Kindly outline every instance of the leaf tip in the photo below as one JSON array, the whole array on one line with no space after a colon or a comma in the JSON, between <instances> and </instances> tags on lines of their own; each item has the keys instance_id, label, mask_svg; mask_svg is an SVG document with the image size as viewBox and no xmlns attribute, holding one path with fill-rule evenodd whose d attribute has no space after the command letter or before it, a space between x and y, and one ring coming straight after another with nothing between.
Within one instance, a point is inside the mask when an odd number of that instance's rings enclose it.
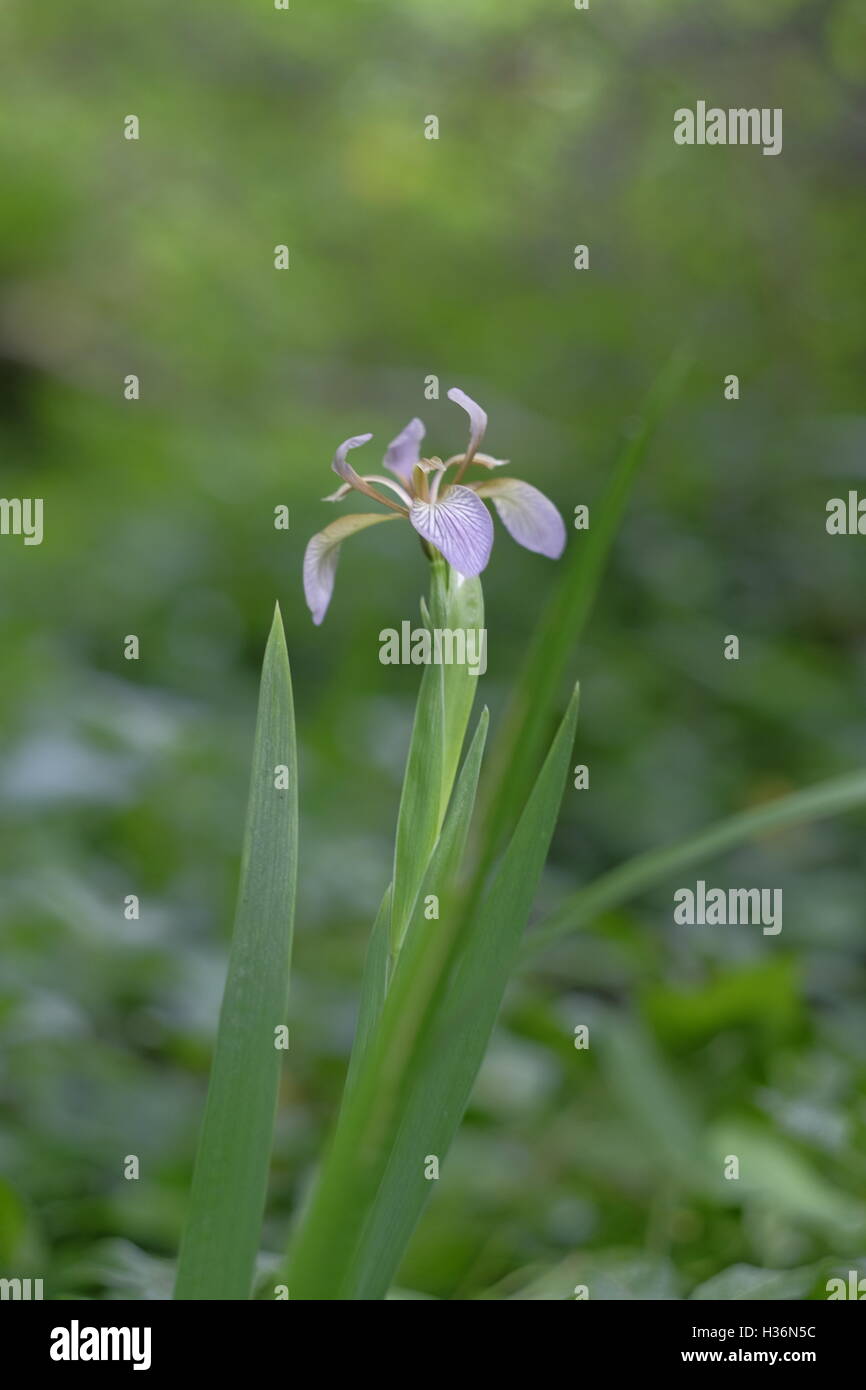
<instances>
[{"instance_id":1,"label":"leaf tip","mask_svg":"<svg viewBox=\"0 0 866 1390\"><path fill-rule=\"evenodd\" d=\"M283 641L285 640L282 616L279 601L275 602L270 634L270 638L278 637L282 637Z\"/></svg>"},{"instance_id":2,"label":"leaf tip","mask_svg":"<svg viewBox=\"0 0 866 1390\"><path fill-rule=\"evenodd\" d=\"M287 645L279 602L276 602L271 626L265 651L265 664L276 662L288 669L289 665Z\"/></svg>"}]
</instances>

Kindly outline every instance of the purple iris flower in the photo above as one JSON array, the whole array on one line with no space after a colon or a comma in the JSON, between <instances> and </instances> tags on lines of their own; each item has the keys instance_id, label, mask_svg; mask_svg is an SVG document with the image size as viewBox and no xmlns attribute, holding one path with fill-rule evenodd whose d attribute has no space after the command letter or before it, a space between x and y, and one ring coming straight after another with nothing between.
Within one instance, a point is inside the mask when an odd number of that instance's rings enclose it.
<instances>
[{"instance_id":1,"label":"purple iris flower","mask_svg":"<svg viewBox=\"0 0 866 1390\"><path fill-rule=\"evenodd\" d=\"M388 447L382 464L393 476L358 474L347 460L349 451L370 441L372 434L359 435L341 443L332 464L343 484L325 500L337 502L354 489L386 506L387 512L345 515L311 538L306 549L303 566L304 592L316 626L322 622L332 596L340 545L351 534L378 523L403 518L462 576L478 576L488 564L493 541L492 519L482 499L489 497L510 534L525 548L555 559L562 554L566 537L564 522L555 506L537 488L521 480L497 476L463 484L465 469L474 464L491 471L507 463L478 451L487 427L487 413L461 390L452 387L446 394L470 416L470 440L465 452L445 460L421 457L420 448L426 430L420 419L413 419ZM453 466L457 470L450 479L445 476Z\"/></svg>"}]
</instances>

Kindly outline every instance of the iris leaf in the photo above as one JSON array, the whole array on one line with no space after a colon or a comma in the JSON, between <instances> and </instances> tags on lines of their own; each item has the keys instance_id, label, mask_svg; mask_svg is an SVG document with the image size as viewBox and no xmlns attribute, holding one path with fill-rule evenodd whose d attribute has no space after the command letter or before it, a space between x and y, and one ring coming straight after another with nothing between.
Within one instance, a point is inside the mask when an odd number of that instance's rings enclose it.
<instances>
[{"instance_id":1,"label":"iris leaf","mask_svg":"<svg viewBox=\"0 0 866 1390\"><path fill-rule=\"evenodd\" d=\"M357 1024L346 1083L347 1093L353 1084L384 1004L389 976L389 947L391 916L391 887L389 884L381 903L370 936L362 976Z\"/></svg>"},{"instance_id":2,"label":"iris leaf","mask_svg":"<svg viewBox=\"0 0 866 1390\"><path fill-rule=\"evenodd\" d=\"M519 946L546 859L558 812L574 741L579 697L576 688L520 821L487 890L480 896L483 879L480 873L462 911L454 919L454 950L438 1001L420 1041L398 1131L355 1256L343 1297L368 1300L384 1298L434 1184L424 1175L427 1156L436 1156L441 1168L460 1123L490 1040L505 990L519 954Z\"/></svg>"},{"instance_id":3,"label":"iris leaf","mask_svg":"<svg viewBox=\"0 0 866 1390\"><path fill-rule=\"evenodd\" d=\"M481 726L477 732L460 776L446 827L424 881L421 899L436 891L440 904L439 920L419 922L409 934L379 1022L345 1106L316 1194L293 1250L288 1280L293 1299L377 1299L385 1297L431 1188L424 1169L430 1155L443 1162L463 1114L491 1034L548 851L572 751L577 712L576 690L515 832L488 888L481 872L458 891L452 877L468 827L480 762Z\"/></svg>"},{"instance_id":4,"label":"iris leaf","mask_svg":"<svg viewBox=\"0 0 866 1390\"><path fill-rule=\"evenodd\" d=\"M275 1028L286 1023L297 862L297 764L291 678L281 617L276 609L263 663L237 910L208 1095L195 1166L187 1222L180 1253L175 1298L183 1300L248 1300L259 1246L283 1050L275 1047ZM285 789L276 788L277 767L286 767Z\"/></svg>"},{"instance_id":5,"label":"iris leaf","mask_svg":"<svg viewBox=\"0 0 866 1390\"><path fill-rule=\"evenodd\" d=\"M359 1036L355 1046L362 1049L360 1060L351 1071L334 1137L314 1195L295 1242L287 1278L292 1299L348 1299L353 1256L368 1209L373 1203L401 1117L401 1105L412 1080L415 1050L437 991L443 946L448 944L441 921L424 922L427 932L411 932L373 1036ZM487 714L484 710L456 785L452 804L423 885L444 898L453 892L453 882L468 833L487 730Z\"/></svg>"}]
</instances>

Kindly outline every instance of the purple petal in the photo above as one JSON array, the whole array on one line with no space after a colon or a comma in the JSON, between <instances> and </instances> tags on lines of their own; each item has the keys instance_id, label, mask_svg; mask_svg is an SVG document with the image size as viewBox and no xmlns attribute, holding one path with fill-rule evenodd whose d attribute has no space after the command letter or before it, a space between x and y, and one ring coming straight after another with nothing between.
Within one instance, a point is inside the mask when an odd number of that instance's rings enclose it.
<instances>
[{"instance_id":1,"label":"purple petal","mask_svg":"<svg viewBox=\"0 0 866 1390\"><path fill-rule=\"evenodd\" d=\"M503 523L515 540L529 550L556 560L562 554L566 539L565 525L559 512L550 500L535 487L521 480L510 478L496 478L475 485L477 495L491 498Z\"/></svg>"},{"instance_id":2,"label":"purple petal","mask_svg":"<svg viewBox=\"0 0 866 1390\"><path fill-rule=\"evenodd\" d=\"M384 456L384 466L401 479L406 485L411 487L413 469L420 457L420 444L426 432L423 422L417 418L413 418L401 433L392 440Z\"/></svg>"},{"instance_id":3,"label":"purple petal","mask_svg":"<svg viewBox=\"0 0 866 1390\"><path fill-rule=\"evenodd\" d=\"M401 485L393 480L382 475L363 475L362 482L368 485L374 483L387 489L389 493L397 497L407 512L412 502L412 496ZM377 500L385 501L386 499L379 497L374 492L369 495L377 496Z\"/></svg>"},{"instance_id":4,"label":"purple petal","mask_svg":"<svg viewBox=\"0 0 866 1390\"><path fill-rule=\"evenodd\" d=\"M341 483L337 490L332 493L325 496L320 500L330 502L336 502L341 500L353 490L351 483Z\"/></svg>"},{"instance_id":5,"label":"purple petal","mask_svg":"<svg viewBox=\"0 0 866 1390\"><path fill-rule=\"evenodd\" d=\"M343 540L355 532L377 523L396 519L396 512L357 514L340 517L311 538L306 548L303 564L303 582L306 601L316 625L321 624L327 610L333 591L340 546Z\"/></svg>"},{"instance_id":6,"label":"purple petal","mask_svg":"<svg viewBox=\"0 0 866 1390\"><path fill-rule=\"evenodd\" d=\"M488 418L486 412L474 401L459 388L450 388L447 393L448 399L460 405L468 414L470 421L470 441L465 455L471 459L483 439L487 426Z\"/></svg>"},{"instance_id":7,"label":"purple petal","mask_svg":"<svg viewBox=\"0 0 866 1390\"><path fill-rule=\"evenodd\" d=\"M487 566L493 541L492 519L483 502L471 489L460 486L450 487L442 499L435 502L414 501L409 518L416 531L435 546L456 571L467 577L478 575Z\"/></svg>"},{"instance_id":8,"label":"purple petal","mask_svg":"<svg viewBox=\"0 0 866 1390\"><path fill-rule=\"evenodd\" d=\"M373 438L372 434L368 433L360 436L352 437L341 443L336 452L332 464L333 470L347 483L357 488L361 480L353 468L347 461L346 456L348 451L364 444ZM358 489L364 491L363 486Z\"/></svg>"}]
</instances>

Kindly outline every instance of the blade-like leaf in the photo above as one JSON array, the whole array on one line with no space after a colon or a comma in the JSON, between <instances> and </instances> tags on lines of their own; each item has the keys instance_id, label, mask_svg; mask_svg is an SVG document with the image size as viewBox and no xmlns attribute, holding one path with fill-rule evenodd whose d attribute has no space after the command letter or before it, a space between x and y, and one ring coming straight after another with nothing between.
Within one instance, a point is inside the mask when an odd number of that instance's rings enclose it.
<instances>
[{"instance_id":1,"label":"blade-like leaf","mask_svg":"<svg viewBox=\"0 0 866 1390\"><path fill-rule=\"evenodd\" d=\"M340 1295L345 1298L376 1299L384 1298L432 1188L424 1172L428 1156L436 1156L441 1168L461 1120L486 1051L536 891L555 825L574 742L579 697L576 689L512 838L483 899L476 896L483 877L478 875L475 894L469 897L465 913L455 916L453 959L440 977L443 986L419 1042L397 1132L391 1142L386 1167Z\"/></svg>"},{"instance_id":2,"label":"blade-like leaf","mask_svg":"<svg viewBox=\"0 0 866 1390\"><path fill-rule=\"evenodd\" d=\"M423 1170L430 1154L444 1162L485 1054L552 837L573 743L578 700L576 690L524 813L487 892L482 893L481 873L460 905L450 901L434 933L411 933L392 987L375 1056L371 1060L367 1124L373 1173L366 1189L366 1219L360 1227L358 1209L352 1212L358 1235L332 1265L330 1298L384 1298L432 1187ZM425 1017L419 1017L413 999L425 995ZM357 1163L366 1152L359 1139L353 1149Z\"/></svg>"},{"instance_id":3,"label":"blade-like leaf","mask_svg":"<svg viewBox=\"0 0 866 1390\"><path fill-rule=\"evenodd\" d=\"M866 804L866 770L821 782L813 787L735 815L675 845L647 852L630 860L569 896L525 942L525 955L529 957L581 927L598 915L636 896L695 862L703 862L753 838L791 826L813 822Z\"/></svg>"},{"instance_id":4,"label":"blade-like leaf","mask_svg":"<svg viewBox=\"0 0 866 1390\"><path fill-rule=\"evenodd\" d=\"M360 992L358 1018L346 1082L346 1093L353 1086L361 1062L380 1016L387 992L389 965L389 949L391 914L391 886L389 885L380 905L371 933L366 954Z\"/></svg>"},{"instance_id":5,"label":"blade-like leaf","mask_svg":"<svg viewBox=\"0 0 866 1390\"><path fill-rule=\"evenodd\" d=\"M342 1299L353 1296L344 1290L351 1257L386 1163L393 1136L399 1124L401 1099L411 1075L413 1057L421 1031L440 982L442 962L451 947L451 935L442 929L448 924L447 913L441 921L424 922L425 931L410 931L376 1030L366 1043L351 1086L347 1087L336 1131L313 1198L294 1244L288 1277L292 1298ZM488 715L484 710L459 777L443 832L438 842L423 886L449 897L467 836L486 736Z\"/></svg>"},{"instance_id":6,"label":"blade-like leaf","mask_svg":"<svg viewBox=\"0 0 866 1390\"><path fill-rule=\"evenodd\" d=\"M578 643L590 615L607 558L621 522L636 474L660 421L684 381L690 359L680 351L672 357L648 395L638 426L621 452L608 487L600 503L593 508L590 529L573 536L560 580L537 626L513 690L499 734L491 748L481 793L484 862L489 864L513 828L527 797L551 730L561 690L570 671Z\"/></svg>"},{"instance_id":7,"label":"blade-like leaf","mask_svg":"<svg viewBox=\"0 0 866 1390\"><path fill-rule=\"evenodd\" d=\"M282 1055L275 1045L275 1028L286 1023L297 860L297 767L291 678L282 624L277 607L264 657L236 916L205 1114L198 1148L186 1228L180 1253L175 1299L248 1300L260 1237Z\"/></svg>"}]
</instances>

